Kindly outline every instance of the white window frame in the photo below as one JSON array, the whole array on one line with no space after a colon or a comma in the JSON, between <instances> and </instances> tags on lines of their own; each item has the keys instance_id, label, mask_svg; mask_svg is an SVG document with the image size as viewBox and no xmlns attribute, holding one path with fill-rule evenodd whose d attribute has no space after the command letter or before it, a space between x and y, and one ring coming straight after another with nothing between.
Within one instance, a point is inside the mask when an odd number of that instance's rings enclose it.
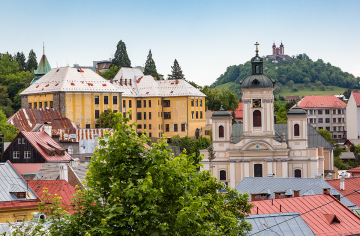
<instances>
[{"instance_id":1,"label":"white window frame","mask_svg":"<svg viewBox=\"0 0 360 236\"><path fill-rule=\"evenodd\" d=\"M22 144L25 144L25 138L22 138Z\"/></svg>"},{"instance_id":2,"label":"white window frame","mask_svg":"<svg viewBox=\"0 0 360 236\"><path fill-rule=\"evenodd\" d=\"M18 138L18 144L21 144L21 138Z\"/></svg>"},{"instance_id":3,"label":"white window frame","mask_svg":"<svg viewBox=\"0 0 360 236\"><path fill-rule=\"evenodd\" d=\"M20 159L20 151L13 151L13 159Z\"/></svg>"},{"instance_id":4,"label":"white window frame","mask_svg":"<svg viewBox=\"0 0 360 236\"><path fill-rule=\"evenodd\" d=\"M31 151L24 151L24 159L31 159Z\"/></svg>"}]
</instances>

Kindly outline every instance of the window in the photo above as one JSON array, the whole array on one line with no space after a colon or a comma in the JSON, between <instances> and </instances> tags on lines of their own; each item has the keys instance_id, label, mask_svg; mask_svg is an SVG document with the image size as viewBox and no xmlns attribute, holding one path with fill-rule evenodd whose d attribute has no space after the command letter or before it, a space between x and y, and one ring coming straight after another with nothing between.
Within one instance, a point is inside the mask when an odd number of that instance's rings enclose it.
<instances>
[{"instance_id":1,"label":"window","mask_svg":"<svg viewBox=\"0 0 360 236\"><path fill-rule=\"evenodd\" d=\"M342 114L345 114L345 109L342 109Z\"/></svg>"},{"instance_id":2,"label":"window","mask_svg":"<svg viewBox=\"0 0 360 236\"><path fill-rule=\"evenodd\" d=\"M334 139L338 138L337 137L337 135L333 135Z\"/></svg>"},{"instance_id":3,"label":"window","mask_svg":"<svg viewBox=\"0 0 360 236\"><path fill-rule=\"evenodd\" d=\"M24 159L30 159L31 157L31 151L24 151Z\"/></svg>"},{"instance_id":4,"label":"window","mask_svg":"<svg viewBox=\"0 0 360 236\"><path fill-rule=\"evenodd\" d=\"M344 123L344 118L342 118L342 123Z\"/></svg>"},{"instance_id":5,"label":"window","mask_svg":"<svg viewBox=\"0 0 360 236\"><path fill-rule=\"evenodd\" d=\"M100 125L99 124L95 124L95 128L100 128Z\"/></svg>"},{"instance_id":6,"label":"window","mask_svg":"<svg viewBox=\"0 0 360 236\"><path fill-rule=\"evenodd\" d=\"M141 108L141 100L138 100L137 103L137 108Z\"/></svg>"},{"instance_id":7,"label":"window","mask_svg":"<svg viewBox=\"0 0 360 236\"><path fill-rule=\"evenodd\" d=\"M37 109L37 102L34 102L34 109Z\"/></svg>"},{"instance_id":8,"label":"window","mask_svg":"<svg viewBox=\"0 0 360 236\"><path fill-rule=\"evenodd\" d=\"M198 119L198 111L196 111L196 119Z\"/></svg>"},{"instance_id":9,"label":"window","mask_svg":"<svg viewBox=\"0 0 360 236\"><path fill-rule=\"evenodd\" d=\"M149 136L150 137L152 137L152 133L150 131Z\"/></svg>"},{"instance_id":10,"label":"window","mask_svg":"<svg viewBox=\"0 0 360 236\"><path fill-rule=\"evenodd\" d=\"M143 107L146 108L146 100L144 100L143 103Z\"/></svg>"},{"instance_id":11,"label":"window","mask_svg":"<svg viewBox=\"0 0 360 236\"><path fill-rule=\"evenodd\" d=\"M254 177L262 177L262 164L254 164Z\"/></svg>"},{"instance_id":12,"label":"window","mask_svg":"<svg viewBox=\"0 0 360 236\"><path fill-rule=\"evenodd\" d=\"M26 196L25 192L16 192L15 194L17 198L26 198ZM24 222L22 220L18 220L17 222Z\"/></svg>"},{"instance_id":13,"label":"window","mask_svg":"<svg viewBox=\"0 0 360 236\"><path fill-rule=\"evenodd\" d=\"M194 119L194 111L191 111L191 119Z\"/></svg>"},{"instance_id":14,"label":"window","mask_svg":"<svg viewBox=\"0 0 360 236\"><path fill-rule=\"evenodd\" d=\"M219 127L219 138L223 138L224 136L224 128L221 124Z\"/></svg>"},{"instance_id":15,"label":"window","mask_svg":"<svg viewBox=\"0 0 360 236\"><path fill-rule=\"evenodd\" d=\"M174 124L174 132L178 132L178 124Z\"/></svg>"},{"instance_id":16,"label":"window","mask_svg":"<svg viewBox=\"0 0 360 236\"><path fill-rule=\"evenodd\" d=\"M22 138L22 144L25 144L25 138Z\"/></svg>"},{"instance_id":17,"label":"window","mask_svg":"<svg viewBox=\"0 0 360 236\"><path fill-rule=\"evenodd\" d=\"M149 107L151 107L151 100L149 100Z\"/></svg>"},{"instance_id":18,"label":"window","mask_svg":"<svg viewBox=\"0 0 360 236\"><path fill-rule=\"evenodd\" d=\"M137 127L138 129L142 129L142 125L140 124L138 124Z\"/></svg>"},{"instance_id":19,"label":"window","mask_svg":"<svg viewBox=\"0 0 360 236\"><path fill-rule=\"evenodd\" d=\"M151 112L149 112L149 120L151 120Z\"/></svg>"},{"instance_id":20,"label":"window","mask_svg":"<svg viewBox=\"0 0 360 236\"><path fill-rule=\"evenodd\" d=\"M330 118L326 118L325 121L326 123L330 123Z\"/></svg>"},{"instance_id":21,"label":"window","mask_svg":"<svg viewBox=\"0 0 360 236\"><path fill-rule=\"evenodd\" d=\"M20 151L13 151L13 159L19 159L20 157Z\"/></svg>"},{"instance_id":22,"label":"window","mask_svg":"<svg viewBox=\"0 0 360 236\"><path fill-rule=\"evenodd\" d=\"M313 123L313 118L310 118L309 121L311 123Z\"/></svg>"},{"instance_id":23,"label":"window","mask_svg":"<svg viewBox=\"0 0 360 236\"><path fill-rule=\"evenodd\" d=\"M169 124L166 124L165 126L166 132L169 132Z\"/></svg>"},{"instance_id":24,"label":"window","mask_svg":"<svg viewBox=\"0 0 360 236\"><path fill-rule=\"evenodd\" d=\"M255 110L253 113L253 126L256 127L261 127L262 123L261 125L261 112L259 110Z\"/></svg>"},{"instance_id":25,"label":"window","mask_svg":"<svg viewBox=\"0 0 360 236\"><path fill-rule=\"evenodd\" d=\"M203 119L203 114L201 110L200 113L200 119Z\"/></svg>"},{"instance_id":26,"label":"window","mask_svg":"<svg viewBox=\"0 0 360 236\"><path fill-rule=\"evenodd\" d=\"M126 102L127 101L123 100L123 108L126 108Z\"/></svg>"},{"instance_id":27,"label":"window","mask_svg":"<svg viewBox=\"0 0 360 236\"><path fill-rule=\"evenodd\" d=\"M226 180L227 179L226 176L226 171L224 170L220 170L220 180Z\"/></svg>"},{"instance_id":28,"label":"window","mask_svg":"<svg viewBox=\"0 0 360 236\"><path fill-rule=\"evenodd\" d=\"M341 114L341 109L338 109L338 114Z\"/></svg>"},{"instance_id":29,"label":"window","mask_svg":"<svg viewBox=\"0 0 360 236\"><path fill-rule=\"evenodd\" d=\"M342 131L342 126L339 126L338 129L338 131Z\"/></svg>"},{"instance_id":30,"label":"window","mask_svg":"<svg viewBox=\"0 0 360 236\"><path fill-rule=\"evenodd\" d=\"M99 110L95 110L95 119L99 119Z\"/></svg>"},{"instance_id":31,"label":"window","mask_svg":"<svg viewBox=\"0 0 360 236\"><path fill-rule=\"evenodd\" d=\"M312 115L313 114L313 110L309 110L309 115Z\"/></svg>"},{"instance_id":32,"label":"window","mask_svg":"<svg viewBox=\"0 0 360 236\"><path fill-rule=\"evenodd\" d=\"M318 114L321 115L322 114L322 110L318 110Z\"/></svg>"},{"instance_id":33,"label":"window","mask_svg":"<svg viewBox=\"0 0 360 236\"><path fill-rule=\"evenodd\" d=\"M149 130L153 129L152 128L152 124L149 124Z\"/></svg>"},{"instance_id":34,"label":"window","mask_svg":"<svg viewBox=\"0 0 360 236\"><path fill-rule=\"evenodd\" d=\"M144 120L146 120L146 112L144 112Z\"/></svg>"},{"instance_id":35,"label":"window","mask_svg":"<svg viewBox=\"0 0 360 236\"><path fill-rule=\"evenodd\" d=\"M99 96L95 96L95 104L99 104Z\"/></svg>"},{"instance_id":36,"label":"window","mask_svg":"<svg viewBox=\"0 0 360 236\"><path fill-rule=\"evenodd\" d=\"M316 118L314 118L314 123L316 123Z\"/></svg>"},{"instance_id":37,"label":"window","mask_svg":"<svg viewBox=\"0 0 360 236\"><path fill-rule=\"evenodd\" d=\"M124 118L126 118L126 112L124 112L123 115Z\"/></svg>"},{"instance_id":38,"label":"window","mask_svg":"<svg viewBox=\"0 0 360 236\"><path fill-rule=\"evenodd\" d=\"M117 110L113 110L113 113L117 113L118 111Z\"/></svg>"},{"instance_id":39,"label":"window","mask_svg":"<svg viewBox=\"0 0 360 236\"><path fill-rule=\"evenodd\" d=\"M191 99L191 107L194 107L194 99Z\"/></svg>"},{"instance_id":40,"label":"window","mask_svg":"<svg viewBox=\"0 0 360 236\"><path fill-rule=\"evenodd\" d=\"M318 123L323 123L323 118L319 118L318 121Z\"/></svg>"},{"instance_id":41,"label":"window","mask_svg":"<svg viewBox=\"0 0 360 236\"><path fill-rule=\"evenodd\" d=\"M158 106L160 101L161 100L158 100Z\"/></svg>"},{"instance_id":42,"label":"window","mask_svg":"<svg viewBox=\"0 0 360 236\"><path fill-rule=\"evenodd\" d=\"M333 129L333 131L337 131L336 126L334 126Z\"/></svg>"},{"instance_id":43,"label":"window","mask_svg":"<svg viewBox=\"0 0 360 236\"><path fill-rule=\"evenodd\" d=\"M333 114L336 114L336 110L333 110Z\"/></svg>"},{"instance_id":44,"label":"window","mask_svg":"<svg viewBox=\"0 0 360 236\"><path fill-rule=\"evenodd\" d=\"M50 101L50 108L53 108L53 101Z\"/></svg>"},{"instance_id":45,"label":"window","mask_svg":"<svg viewBox=\"0 0 360 236\"><path fill-rule=\"evenodd\" d=\"M107 105L108 103L108 96L104 96L104 104Z\"/></svg>"},{"instance_id":46,"label":"window","mask_svg":"<svg viewBox=\"0 0 360 236\"><path fill-rule=\"evenodd\" d=\"M325 114L330 114L330 111L329 110L325 110Z\"/></svg>"},{"instance_id":47,"label":"window","mask_svg":"<svg viewBox=\"0 0 360 236\"><path fill-rule=\"evenodd\" d=\"M336 123L336 118L333 118L333 123Z\"/></svg>"},{"instance_id":48,"label":"window","mask_svg":"<svg viewBox=\"0 0 360 236\"><path fill-rule=\"evenodd\" d=\"M185 132L185 124L181 124L181 131L184 132Z\"/></svg>"},{"instance_id":49,"label":"window","mask_svg":"<svg viewBox=\"0 0 360 236\"><path fill-rule=\"evenodd\" d=\"M133 101L129 100L129 108L132 108L132 102Z\"/></svg>"},{"instance_id":50,"label":"window","mask_svg":"<svg viewBox=\"0 0 360 236\"><path fill-rule=\"evenodd\" d=\"M164 119L171 119L171 112L164 112Z\"/></svg>"},{"instance_id":51,"label":"window","mask_svg":"<svg viewBox=\"0 0 360 236\"><path fill-rule=\"evenodd\" d=\"M39 108L42 108L42 102L39 102Z\"/></svg>"},{"instance_id":52,"label":"window","mask_svg":"<svg viewBox=\"0 0 360 236\"><path fill-rule=\"evenodd\" d=\"M196 107L198 107L198 99L196 99L195 102Z\"/></svg>"},{"instance_id":53,"label":"window","mask_svg":"<svg viewBox=\"0 0 360 236\"><path fill-rule=\"evenodd\" d=\"M18 138L18 144L21 144L21 138Z\"/></svg>"},{"instance_id":54,"label":"window","mask_svg":"<svg viewBox=\"0 0 360 236\"><path fill-rule=\"evenodd\" d=\"M137 120L142 120L142 113L141 112L137 112Z\"/></svg>"},{"instance_id":55,"label":"window","mask_svg":"<svg viewBox=\"0 0 360 236\"><path fill-rule=\"evenodd\" d=\"M294 127L294 136L300 136L299 131L299 124L295 124Z\"/></svg>"},{"instance_id":56,"label":"window","mask_svg":"<svg viewBox=\"0 0 360 236\"><path fill-rule=\"evenodd\" d=\"M48 106L48 102L45 102L44 107L47 108Z\"/></svg>"},{"instance_id":57,"label":"window","mask_svg":"<svg viewBox=\"0 0 360 236\"><path fill-rule=\"evenodd\" d=\"M162 106L166 107L170 107L170 100L164 100L164 105Z\"/></svg>"},{"instance_id":58,"label":"window","mask_svg":"<svg viewBox=\"0 0 360 236\"><path fill-rule=\"evenodd\" d=\"M202 107L202 99L198 100L200 101L200 107Z\"/></svg>"},{"instance_id":59,"label":"window","mask_svg":"<svg viewBox=\"0 0 360 236\"><path fill-rule=\"evenodd\" d=\"M295 178L301 178L301 170L300 169L296 169L295 168L294 173Z\"/></svg>"},{"instance_id":60,"label":"window","mask_svg":"<svg viewBox=\"0 0 360 236\"><path fill-rule=\"evenodd\" d=\"M90 124L86 124L86 129L90 129Z\"/></svg>"},{"instance_id":61,"label":"window","mask_svg":"<svg viewBox=\"0 0 360 236\"><path fill-rule=\"evenodd\" d=\"M326 130L330 131L330 127L326 127Z\"/></svg>"},{"instance_id":62,"label":"window","mask_svg":"<svg viewBox=\"0 0 360 236\"><path fill-rule=\"evenodd\" d=\"M338 123L341 123L341 118L338 118Z\"/></svg>"},{"instance_id":63,"label":"window","mask_svg":"<svg viewBox=\"0 0 360 236\"><path fill-rule=\"evenodd\" d=\"M113 96L113 105L119 104L117 102L117 96Z\"/></svg>"},{"instance_id":64,"label":"window","mask_svg":"<svg viewBox=\"0 0 360 236\"><path fill-rule=\"evenodd\" d=\"M32 103L29 103L28 107L29 105L29 109L32 109Z\"/></svg>"},{"instance_id":65,"label":"window","mask_svg":"<svg viewBox=\"0 0 360 236\"><path fill-rule=\"evenodd\" d=\"M210 135L210 130L205 130L205 135Z\"/></svg>"},{"instance_id":66,"label":"window","mask_svg":"<svg viewBox=\"0 0 360 236\"><path fill-rule=\"evenodd\" d=\"M319 130L323 129L323 127L318 127Z\"/></svg>"}]
</instances>

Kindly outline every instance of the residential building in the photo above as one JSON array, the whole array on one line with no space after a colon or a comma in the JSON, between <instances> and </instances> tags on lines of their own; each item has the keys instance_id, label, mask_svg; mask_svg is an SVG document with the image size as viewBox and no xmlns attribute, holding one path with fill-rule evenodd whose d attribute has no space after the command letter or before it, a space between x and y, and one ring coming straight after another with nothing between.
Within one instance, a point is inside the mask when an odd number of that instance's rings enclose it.
<instances>
[{"instance_id":1,"label":"residential building","mask_svg":"<svg viewBox=\"0 0 360 236\"><path fill-rule=\"evenodd\" d=\"M136 128L139 135L146 129L149 137L160 138L164 133L169 138L178 134L182 137L187 136L192 137L199 136L201 128L205 126L205 95L186 81L184 80L155 80L152 76L144 75L140 69L134 68L126 68L122 67L118 73L112 81L114 86L122 92L122 97L123 101L122 108L123 114L131 109L132 113L130 117L132 122L136 121L138 124Z\"/></svg>"},{"instance_id":2,"label":"residential building","mask_svg":"<svg viewBox=\"0 0 360 236\"><path fill-rule=\"evenodd\" d=\"M243 96L243 124L232 124L232 114L222 108L218 111L214 112L212 116L212 144L215 160L209 160L209 149L199 150L205 156L201 163L205 170L211 170L212 175L222 182L227 183L233 189L245 177L264 177L269 175L279 177L294 177L309 178L319 174L323 176L328 173L336 173L333 164L333 146L313 128L308 124L306 111L299 107L292 108L287 114L287 124L275 124L274 115L274 92L275 81L269 78L263 74L263 59L257 54L251 59L252 67L252 74L241 82L240 86Z\"/></svg>"},{"instance_id":3,"label":"residential building","mask_svg":"<svg viewBox=\"0 0 360 236\"><path fill-rule=\"evenodd\" d=\"M112 61L101 61L97 63L96 67L96 71L98 74L102 74L106 72L110 68Z\"/></svg>"},{"instance_id":4,"label":"residential building","mask_svg":"<svg viewBox=\"0 0 360 236\"><path fill-rule=\"evenodd\" d=\"M34 83L51 70L51 67L49 63L45 54L45 50L43 50L43 54L37 67L38 68L34 70L34 78L31 82L30 84L32 84Z\"/></svg>"},{"instance_id":5,"label":"residential building","mask_svg":"<svg viewBox=\"0 0 360 236\"><path fill-rule=\"evenodd\" d=\"M47 106L55 109L62 115L68 118L78 126L82 128L97 128L98 126L96 122L100 116L100 114L108 109L118 112L122 110L121 91L99 75L89 69L62 67L53 69L22 92L20 93L21 99L21 108L44 108Z\"/></svg>"},{"instance_id":6,"label":"residential building","mask_svg":"<svg viewBox=\"0 0 360 236\"><path fill-rule=\"evenodd\" d=\"M0 164L0 223L13 222L20 222L24 220L22 219L28 220L32 219L31 214L39 211L39 207L38 203L40 202L36 194L32 189L28 187L27 183L16 170L12 165L10 161L7 161Z\"/></svg>"},{"instance_id":7,"label":"residential building","mask_svg":"<svg viewBox=\"0 0 360 236\"><path fill-rule=\"evenodd\" d=\"M346 114L347 104L335 96L333 95L323 95L321 96L306 96L299 101L297 105L302 108L307 112L308 116L308 121L312 126L318 130L321 129L326 129L332 134L332 138L336 140L339 139L343 139L347 137L346 130Z\"/></svg>"},{"instance_id":8,"label":"residential building","mask_svg":"<svg viewBox=\"0 0 360 236\"><path fill-rule=\"evenodd\" d=\"M300 97L298 96L286 96L285 101L289 102L292 101L296 101L300 100Z\"/></svg>"},{"instance_id":9,"label":"residential building","mask_svg":"<svg viewBox=\"0 0 360 236\"><path fill-rule=\"evenodd\" d=\"M347 134L347 138L350 139L360 139L360 92L351 92L347 105L346 110L347 117L346 118Z\"/></svg>"},{"instance_id":10,"label":"residential building","mask_svg":"<svg viewBox=\"0 0 360 236\"><path fill-rule=\"evenodd\" d=\"M343 195L349 200L355 204L360 208L360 194L356 192L359 188L360 184L360 177L345 178L343 175L340 179L328 180L326 182L338 191Z\"/></svg>"},{"instance_id":11,"label":"residential building","mask_svg":"<svg viewBox=\"0 0 360 236\"><path fill-rule=\"evenodd\" d=\"M351 174L352 177L360 177L360 167L356 167L348 170L346 171Z\"/></svg>"},{"instance_id":12,"label":"residential building","mask_svg":"<svg viewBox=\"0 0 360 236\"><path fill-rule=\"evenodd\" d=\"M346 162L349 161L350 161L354 162L355 165L355 157L355 156L353 152L341 152L340 155L340 159Z\"/></svg>"},{"instance_id":13,"label":"residential building","mask_svg":"<svg viewBox=\"0 0 360 236\"><path fill-rule=\"evenodd\" d=\"M8 160L14 163L33 163L56 162L60 163L64 162L68 162L72 159L71 155L50 137L47 133L43 132L32 132L20 131L18 134L1 156L0 162L5 162Z\"/></svg>"},{"instance_id":14,"label":"residential building","mask_svg":"<svg viewBox=\"0 0 360 236\"><path fill-rule=\"evenodd\" d=\"M13 167L17 170L18 173L22 175L22 177L26 180L31 180L35 178L37 174L40 170L44 164L45 163L12 163Z\"/></svg>"}]
</instances>

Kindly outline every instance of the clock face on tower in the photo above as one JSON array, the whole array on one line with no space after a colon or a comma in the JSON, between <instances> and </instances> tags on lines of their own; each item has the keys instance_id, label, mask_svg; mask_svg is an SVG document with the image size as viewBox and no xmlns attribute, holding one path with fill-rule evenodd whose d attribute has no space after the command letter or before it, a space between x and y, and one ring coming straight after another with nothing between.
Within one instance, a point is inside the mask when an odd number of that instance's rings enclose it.
<instances>
[{"instance_id":1,"label":"clock face on tower","mask_svg":"<svg viewBox=\"0 0 360 236\"><path fill-rule=\"evenodd\" d=\"M253 99L253 107L261 107L261 99Z\"/></svg>"}]
</instances>

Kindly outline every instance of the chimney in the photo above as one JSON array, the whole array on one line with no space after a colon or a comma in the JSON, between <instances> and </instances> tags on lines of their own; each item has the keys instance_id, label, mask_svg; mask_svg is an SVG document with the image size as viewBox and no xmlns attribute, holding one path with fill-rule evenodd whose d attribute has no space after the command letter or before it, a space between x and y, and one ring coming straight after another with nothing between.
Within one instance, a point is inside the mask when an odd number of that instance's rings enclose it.
<instances>
[{"instance_id":1,"label":"chimney","mask_svg":"<svg viewBox=\"0 0 360 236\"><path fill-rule=\"evenodd\" d=\"M315 174L315 178L322 178L322 174Z\"/></svg>"},{"instance_id":2,"label":"chimney","mask_svg":"<svg viewBox=\"0 0 360 236\"><path fill-rule=\"evenodd\" d=\"M120 82L121 87L123 84L123 79L121 77Z\"/></svg>"},{"instance_id":3,"label":"chimney","mask_svg":"<svg viewBox=\"0 0 360 236\"><path fill-rule=\"evenodd\" d=\"M70 165L73 167L77 166L80 162L79 158L75 158L70 161Z\"/></svg>"},{"instance_id":4,"label":"chimney","mask_svg":"<svg viewBox=\"0 0 360 236\"><path fill-rule=\"evenodd\" d=\"M294 194L294 197L299 197L300 195L300 190L293 190Z\"/></svg>"},{"instance_id":5,"label":"chimney","mask_svg":"<svg viewBox=\"0 0 360 236\"><path fill-rule=\"evenodd\" d=\"M66 163L61 163L60 166L60 180L66 180L68 183L68 167Z\"/></svg>"},{"instance_id":6,"label":"chimney","mask_svg":"<svg viewBox=\"0 0 360 236\"><path fill-rule=\"evenodd\" d=\"M276 175L273 173L269 173L268 172L267 177L274 177Z\"/></svg>"},{"instance_id":7,"label":"chimney","mask_svg":"<svg viewBox=\"0 0 360 236\"><path fill-rule=\"evenodd\" d=\"M110 83L113 84L113 79L110 79Z\"/></svg>"},{"instance_id":8,"label":"chimney","mask_svg":"<svg viewBox=\"0 0 360 236\"><path fill-rule=\"evenodd\" d=\"M343 174L342 176L341 174L340 181L340 190L345 190L345 174Z\"/></svg>"},{"instance_id":9,"label":"chimney","mask_svg":"<svg viewBox=\"0 0 360 236\"><path fill-rule=\"evenodd\" d=\"M132 85L132 80L130 78L129 83L131 87Z\"/></svg>"},{"instance_id":10,"label":"chimney","mask_svg":"<svg viewBox=\"0 0 360 236\"><path fill-rule=\"evenodd\" d=\"M125 86L127 86L127 79L125 79Z\"/></svg>"},{"instance_id":11,"label":"chimney","mask_svg":"<svg viewBox=\"0 0 360 236\"><path fill-rule=\"evenodd\" d=\"M286 197L285 193L287 192L285 191L277 191L279 192L274 192L275 194L275 199L281 199Z\"/></svg>"},{"instance_id":12,"label":"chimney","mask_svg":"<svg viewBox=\"0 0 360 236\"><path fill-rule=\"evenodd\" d=\"M330 188L323 188L323 194L331 195L330 194Z\"/></svg>"},{"instance_id":13,"label":"chimney","mask_svg":"<svg viewBox=\"0 0 360 236\"><path fill-rule=\"evenodd\" d=\"M45 122L44 132L46 132L51 138L52 136L52 123L50 122Z\"/></svg>"},{"instance_id":14,"label":"chimney","mask_svg":"<svg viewBox=\"0 0 360 236\"><path fill-rule=\"evenodd\" d=\"M326 177L327 180L331 180L332 178L332 173L328 173Z\"/></svg>"}]
</instances>

